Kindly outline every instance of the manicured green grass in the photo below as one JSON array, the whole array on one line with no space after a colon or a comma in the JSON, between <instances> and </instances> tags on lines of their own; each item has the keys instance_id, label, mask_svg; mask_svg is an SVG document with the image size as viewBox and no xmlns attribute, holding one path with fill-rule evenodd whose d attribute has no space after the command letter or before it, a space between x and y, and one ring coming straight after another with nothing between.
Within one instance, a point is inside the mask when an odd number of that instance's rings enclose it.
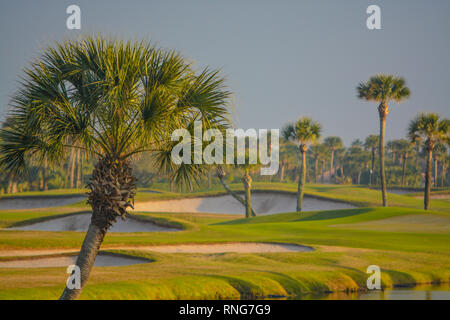
<instances>
[{"instance_id":1,"label":"manicured green grass","mask_svg":"<svg viewBox=\"0 0 450 320\"><path fill-rule=\"evenodd\" d=\"M404 207L379 208L372 205L378 201L378 191L358 187L317 185L307 187L308 194L372 206L352 209L280 214L244 219L229 215L181 213L136 213L141 217L171 222L184 226L184 231L167 233L163 232L147 233L109 233L102 246L102 250L110 250L153 259L152 263L132 266L95 268L82 295L83 299L185 299L252 298L273 295L295 296L303 293L333 291L363 288L367 279L366 268L373 264L381 266L383 285L441 282L448 282L450 278L450 234L442 231L430 223L422 233L417 218L446 223L450 218L450 210L433 199L434 211L427 212L416 208L415 199L405 196L391 197L391 203ZM55 299L61 293L66 279L65 268L17 269L0 269L0 299ZM139 251L139 247L160 244L197 243L220 243L225 242L267 242L294 243L312 246L317 250L312 252L240 254L236 253L206 254L170 254ZM48 232L0 230L0 249L3 253L16 249L79 249L84 236L81 232ZM13 211L0 211L0 222L3 227L29 220L70 213L80 208L69 206L60 208ZM295 186L284 184L255 184L260 191L276 187L281 191L292 192ZM177 198L179 194L140 194L141 200ZM118 249L122 247L134 246L134 251ZM217 189L209 194L215 194L222 191ZM392 219L399 219L394 225Z\"/></svg>"}]
</instances>

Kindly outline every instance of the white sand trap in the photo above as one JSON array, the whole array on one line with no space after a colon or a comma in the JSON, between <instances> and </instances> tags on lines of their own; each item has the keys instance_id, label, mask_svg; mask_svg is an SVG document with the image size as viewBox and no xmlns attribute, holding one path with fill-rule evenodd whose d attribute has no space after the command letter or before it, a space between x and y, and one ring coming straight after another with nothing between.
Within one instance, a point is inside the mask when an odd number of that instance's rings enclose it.
<instances>
[{"instance_id":1,"label":"white sand trap","mask_svg":"<svg viewBox=\"0 0 450 320\"><path fill-rule=\"evenodd\" d=\"M0 201L0 210L23 209L31 209L52 207L63 206L78 202L86 199L86 196L77 195L75 196L58 196L52 197L48 196L42 197L23 197L1 198Z\"/></svg>"},{"instance_id":2,"label":"white sand trap","mask_svg":"<svg viewBox=\"0 0 450 320\"><path fill-rule=\"evenodd\" d=\"M170 245L165 245L151 246L143 248L136 248L136 250L141 250L166 253L202 253L206 254L215 253L225 253L229 252L242 253L257 253L280 252L307 252L315 250L311 247L294 244L263 243L224 243L222 244L192 244Z\"/></svg>"},{"instance_id":3,"label":"white sand trap","mask_svg":"<svg viewBox=\"0 0 450 320\"><path fill-rule=\"evenodd\" d=\"M56 218L51 219L27 225L9 228L7 230L18 230L41 231L87 231L91 218L91 213L86 213L84 214L79 214ZM159 226L151 222L141 221L135 219L131 217L127 217L127 220L117 219L117 221L108 232L157 232L180 231L180 229Z\"/></svg>"},{"instance_id":4,"label":"white sand trap","mask_svg":"<svg viewBox=\"0 0 450 320\"><path fill-rule=\"evenodd\" d=\"M20 260L4 261L0 261L0 268L35 268L58 267L67 267L74 264L76 260L77 256L64 256L60 257L51 257ZM128 257L123 255L119 255L103 254L100 253L96 258L94 266L99 267L124 266L147 263L151 262L150 260L132 257Z\"/></svg>"},{"instance_id":5,"label":"white sand trap","mask_svg":"<svg viewBox=\"0 0 450 320\"><path fill-rule=\"evenodd\" d=\"M239 202L229 195L220 195L222 196L192 198L135 203L135 211L160 212L194 212L211 213L234 214L244 214L244 207ZM252 194L252 205L256 213L261 215L296 211L296 195L292 194L271 192L256 192ZM350 204L314 198L305 196L303 203L303 211L343 209L356 208Z\"/></svg>"}]
</instances>

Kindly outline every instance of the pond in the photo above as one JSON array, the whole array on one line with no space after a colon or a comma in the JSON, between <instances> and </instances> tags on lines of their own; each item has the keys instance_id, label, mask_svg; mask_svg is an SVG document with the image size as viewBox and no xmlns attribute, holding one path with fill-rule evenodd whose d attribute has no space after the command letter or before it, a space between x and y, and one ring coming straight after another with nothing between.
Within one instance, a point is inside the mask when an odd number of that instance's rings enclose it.
<instances>
[{"instance_id":1,"label":"pond","mask_svg":"<svg viewBox=\"0 0 450 320\"><path fill-rule=\"evenodd\" d=\"M336 292L327 294L309 295L302 296L296 299L309 300L450 300L450 284L441 284L439 285L422 285L410 287L396 287L383 290L385 291L376 290L364 292L354 292L350 293L340 292Z\"/></svg>"}]
</instances>

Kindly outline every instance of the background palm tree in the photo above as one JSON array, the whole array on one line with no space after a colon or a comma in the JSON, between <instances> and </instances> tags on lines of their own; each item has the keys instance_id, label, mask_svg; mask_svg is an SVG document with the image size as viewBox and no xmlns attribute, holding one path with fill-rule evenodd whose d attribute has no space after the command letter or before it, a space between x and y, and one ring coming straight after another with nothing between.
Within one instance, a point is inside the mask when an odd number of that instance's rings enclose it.
<instances>
[{"instance_id":1,"label":"background palm tree","mask_svg":"<svg viewBox=\"0 0 450 320\"><path fill-rule=\"evenodd\" d=\"M330 177L334 176L335 172L334 171L334 158L335 150L344 146L341 138L336 136L330 136L324 139L324 145L329 148L331 154L330 159Z\"/></svg>"},{"instance_id":2,"label":"background palm tree","mask_svg":"<svg viewBox=\"0 0 450 320\"><path fill-rule=\"evenodd\" d=\"M202 166L183 163L177 164L171 161L171 151L176 142L171 141L171 134L175 129L191 127L194 121L200 120L204 128L217 128L221 130L229 124L228 102L230 93L224 88L224 81L217 72L206 69L199 73L195 72L190 64L176 52L162 50L143 42L125 42L100 37L86 37L78 41L65 41L47 49L25 72L25 76L17 93L12 101L12 110L8 127L1 129L0 162L8 171L17 174L24 170L27 155L42 159L46 158L51 166L63 159L74 150L82 149L97 161L88 185L89 191L88 203L92 206L92 219L76 262L81 272L81 288L86 284L100 246L108 230L119 217L126 218L127 208L133 207L136 183L130 164L137 155L143 152L151 152L161 170L168 173L176 183L191 185L205 174ZM65 289L61 299L74 299L79 297L82 289Z\"/></svg>"},{"instance_id":3,"label":"background palm tree","mask_svg":"<svg viewBox=\"0 0 450 320\"><path fill-rule=\"evenodd\" d=\"M304 187L306 180L306 153L308 148L308 144L316 141L320 138L322 129L320 124L314 121L308 117L302 117L294 124L290 124L285 127L282 131L282 136L287 140L293 141L297 142L300 151L301 157L301 163L299 173L299 177L297 199L297 211L301 211L304 192Z\"/></svg>"},{"instance_id":4,"label":"background palm tree","mask_svg":"<svg viewBox=\"0 0 450 320\"><path fill-rule=\"evenodd\" d=\"M396 77L392 75L387 75L381 74L371 77L366 83L360 83L357 89L359 98L377 102L379 103L378 110L380 122L380 141L379 148L380 170L381 186L383 206L388 206L387 199L386 181L384 163L384 155L385 151L384 148L386 119L389 112L389 108L388 103L391 101L395 101L399 103L403 101L410 96L410 91L408 87L406 87L404 78Z\"/></svg>"},{"instance_id":5,"label":"background palm tree","mask_svg":"<svg viewBox=\"0 0 450 320\"><path fill-rule=\"evenodd\" d=\"M421 113L414 119L410 123L408 131L410 139L413 143L418 140L424 141L424 145L427 155L425 178L424 207L425 211L429 209L431 182L432 160L433 151L437 143L441 141L449 142L450 136L450 120L446 119L440 119L439 115L435 113Z\"/></svg>"},{"instance_id":6,"label":"background palm tree","mask_svg":"<svg viewBox=\"0 0 450 320\"><path fill-rule=\"evenodd\" d=\"M441 142L438 142L435 146L433 154L434 164L434 185L436 188L439 184L439 173L438 175L439 167L439 163L441 163L442 164L444 160L448 153L447 148L445 144ZM443 170L443 166L441 166L441 171L440 173L442 178Z\"/></svg>"},{"instance_id":7,"label":"background palm tree","mask_svg":"<svg viewBox=\"0 0 450 320\"><path fill-rule=\"evenodd\" d=\"M310 147L311 154L314 160L314 183L318 184L319 170L319 162L321 162L329 151L327 147L323 144L315 143Z\"/></svg>"},{"instance_id":8,"label":"background palm tree","mask_svg":"<svg viewBox=\"0 0 450 320\"><path fill-rule=\"evenodd\" d=\"M370 150L371 154L371 167L369 180L369 184L371 185L375 184L373 182L373 175L375 168L375 161L376 151L379 145L379 136L377 135L372 135L374 134L370 135L365 139L364 146L366 150Z\"/></svg>"},{"instance_id":9,"label":"background palm tree","mask_svg":"<svg viewBox=\"0 0 450 320\"><path fill-rule=\"evenodd\" d=\"M404 187L405 185L405 177L407 164L407 160L411 152L412 152L413 146L410 142L405 139L398 139L400 140L395 140L396 150L399 154L399 156L402 160L402 169L401 186Z\"/></svg>"}]
</instances>

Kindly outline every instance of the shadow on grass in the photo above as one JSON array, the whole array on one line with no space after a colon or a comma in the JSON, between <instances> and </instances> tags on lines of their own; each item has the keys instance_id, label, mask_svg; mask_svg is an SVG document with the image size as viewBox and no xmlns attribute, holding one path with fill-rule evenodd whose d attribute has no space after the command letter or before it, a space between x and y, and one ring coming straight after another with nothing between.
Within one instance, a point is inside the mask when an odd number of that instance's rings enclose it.
<instances>
[{"instance_id":1,"label":"shadow on grass","mask_svg":"<svg viewBox=\"0 0 450 320\"><path fill-rule=\"evenodd\" d=\"M213 224L214 225L233 225L242 224L265 223L290 222L309 221L315 221L342 218L358 215L370 212L374 209L372 208L357 208L353 209L349 209L331 210L322 211L300 212L284 213L253 217L254 218L243 218L229 221L225 221Z\"/></svg>"}]
</instances>

